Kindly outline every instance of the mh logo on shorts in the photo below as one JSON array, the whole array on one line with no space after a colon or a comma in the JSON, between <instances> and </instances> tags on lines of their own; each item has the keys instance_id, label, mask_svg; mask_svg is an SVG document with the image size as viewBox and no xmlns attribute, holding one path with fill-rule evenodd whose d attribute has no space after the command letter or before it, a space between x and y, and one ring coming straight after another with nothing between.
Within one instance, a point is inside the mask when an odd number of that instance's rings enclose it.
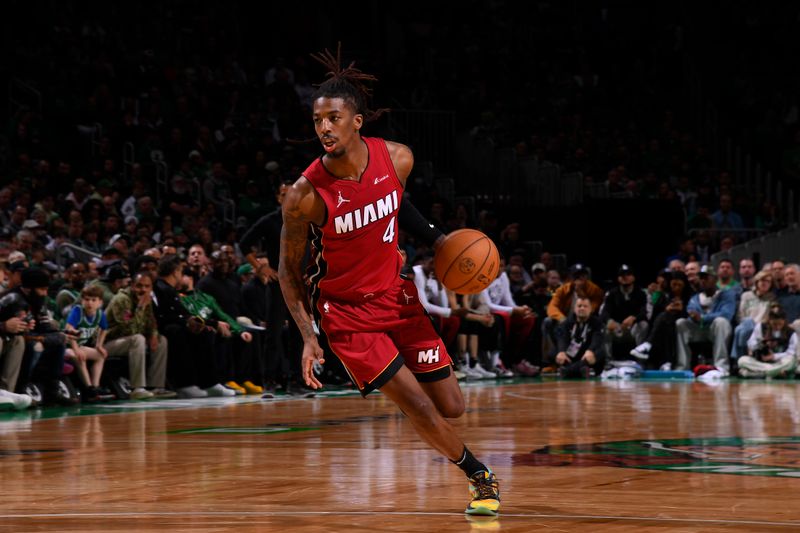
<instances>
[{"instance_id":1,"label":"mh logo on shorts","mask_svg":"<svg viewBox=\"0 0 800 533\"><path fill-rule=\"evenodd\" d=\"M418 352L418 363L423 363L432 364L440 362L439 346L432 349L424 350Z\"/></svg>"}]
</instances>

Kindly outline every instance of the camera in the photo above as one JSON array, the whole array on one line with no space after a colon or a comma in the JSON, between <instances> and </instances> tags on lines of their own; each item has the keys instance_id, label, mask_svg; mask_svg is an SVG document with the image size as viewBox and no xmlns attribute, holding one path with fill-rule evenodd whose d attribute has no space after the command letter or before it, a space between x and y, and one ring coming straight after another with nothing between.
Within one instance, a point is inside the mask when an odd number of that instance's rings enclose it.
<instances>
[{"instance_id":1,"label":"camera","mask_svg":"<svg viewBox=\"0 0 800 533\"><path fill-rule=\"evenodd\" d=\"M772 353L771 349L767 343L762 341L758 345L753 351L752 356L760 361L764 359L764 358Z\"/></svg>"}]
</instances>

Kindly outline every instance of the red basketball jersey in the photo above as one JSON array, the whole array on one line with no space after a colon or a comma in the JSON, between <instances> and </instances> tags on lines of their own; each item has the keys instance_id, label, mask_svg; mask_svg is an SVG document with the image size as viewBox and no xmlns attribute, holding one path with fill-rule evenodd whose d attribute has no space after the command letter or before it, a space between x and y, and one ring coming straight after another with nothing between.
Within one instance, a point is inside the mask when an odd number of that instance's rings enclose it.
<instances>
[{"instance_id":1,"label":"red basketball jersey","mask_svg":"<svg viewBox=\"0 0 800 533\"><path fill-rule=\"evenodd\" d=\"M326 206L326 220L322 226L311 225L312 237L312 263L309 268L309 280L315 292L333 300L357 302L377 297L396 284L402 264L397 245L398 222L397 217L403 190L383 139L362 137L369 151L368 165L359 181L338 179L325 168L321 158L315 160L303 173L323 199Z\"/></svg>"}]
</instances>

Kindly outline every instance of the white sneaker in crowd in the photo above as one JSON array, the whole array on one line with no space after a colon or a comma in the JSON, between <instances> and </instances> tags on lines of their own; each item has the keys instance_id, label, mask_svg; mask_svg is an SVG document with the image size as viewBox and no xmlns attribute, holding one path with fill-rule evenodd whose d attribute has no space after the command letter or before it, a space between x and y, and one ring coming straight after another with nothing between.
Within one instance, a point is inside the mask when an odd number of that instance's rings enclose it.
<instances>
[{"instance_id":1,"label":"white sneaker in crowd","mask_svg":"<svg viewBox=\"0 0 800 533\"><path fill-rule=\"evenodd\" d=\"M486 369L479 363L472 369L479 377L479 379L496 379L498 376L492 371Z\"/></svg>"},{"instance_id":2,"label":"white sneaker in crowd","mask_svg":"<svg viewBox=\"0 0 800 533\"><path fill-rule=\"evenodd\" d=\"M649 357L649 352L652 347L651 343L647 342L643 342L630 351L630 355L638 359L643 360L647 360Z\"/></svg>"},{"instance_id":3,"label":"white sneaker in crowd","mask_svg":"<svg viewBox=\"0 0 800 533\"><path fill-rule=\"evenodd\" d=\"M15 410L23 410L29 408L33 402L32 397L26 394L18 394L0 388L0 407L7 406Z\"/></svg>"},{"instance_id":4,"label":"white sneaker in crowd","mask_svg":"<svg viewBox=\"0 0 800 533\"><path fill-rule=\"evenodd\" d=\"M142 387L137 387L130 393L130 398L134 400L144 400L153 398L154 394Z\"/></svg>"},{"instance_id":5,"label":"white sneaker in crowd","mask_svg":"<svg viewBox=\"0 0 800 533\"><path fill-rule=\"evenodd\" d=\"M178 397L181 398L193 399L194 398L203 398L209 396L208 392L202 389L195 385L191 385L191 386L179 388L177 389Z\"/></svg>"},{"instance_id":6,"label":"white sneaker in crowd","mask_svg":"<svg viewBox=\"0 0 800 533\"><path fill-rule=\"evenodd\" d=\"M209 397L231 397L236 395L236 392L233 390L225 387L219 383L205 389Z\"/></svg>"}]
</instances>

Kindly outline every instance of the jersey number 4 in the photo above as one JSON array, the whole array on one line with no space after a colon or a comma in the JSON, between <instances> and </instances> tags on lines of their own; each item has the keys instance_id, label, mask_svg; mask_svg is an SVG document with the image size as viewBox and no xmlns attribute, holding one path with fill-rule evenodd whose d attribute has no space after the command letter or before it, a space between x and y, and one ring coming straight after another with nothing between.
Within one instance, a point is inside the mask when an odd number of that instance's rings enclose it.
<instances>
[{"instance_id":1,"label":"jersey number 4","mask_svg":"<svg viewBox=\"0 0 800 533\"><path fill-rule=\"evenodd\" d=\"M394 229L395 217L392 217L384 233L382 238L383 242L390 243L394 242L395 231Z\"/></svg>"}]
</instances>

